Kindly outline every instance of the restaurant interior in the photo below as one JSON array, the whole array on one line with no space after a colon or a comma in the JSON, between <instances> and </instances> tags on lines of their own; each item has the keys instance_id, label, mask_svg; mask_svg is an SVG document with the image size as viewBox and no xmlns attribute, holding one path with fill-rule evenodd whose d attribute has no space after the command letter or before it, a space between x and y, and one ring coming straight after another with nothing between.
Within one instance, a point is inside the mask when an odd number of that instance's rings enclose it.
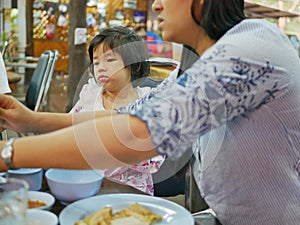
<instances>
[{"instance_id":1,"label":"restaurant interior","mask_svg":"<svg viewBox=\"0 0 300 225\"><path fill-rule=\"evenodd\" d=\"M83 83L89 63L87 53L87 47L91 39L103 29L117 25L131 27L146 41L151 60L150 78L155 81L154 87L169 75L180 62L182 45L162 41L157 25L156 16L151 10L152 0L75 0L54 0L50 1L36 0L0 0L1 15L0 13L1 49L7 71L9 83L13 95L34 111L61 112L68 112L78 97L78 85ZM176 168L177 173L166 181L157 183L155 187L157 191L154 196L167 202L161 202L161 208L166 208L170 206L168 202L176 204L174 211L177 206L186 210L193 216L193 222L187 224L211 225L220 223L214 216L214 212L206 209L207 205L200 196L191 172L188 162L184 168ZM245 1L245 12L248 17L272 20L284 29L290 21L299 21L300 12L288 10L283 8L270 6L253 1ZM137 196L124 196L129 194L145 195L140 191L128 186L117 183L105 177L93 197L111 194L123 194L126 201ZM50 208L45 209L59 217L71 204L55 199ZM46 170L42 170L41 186L32 189L32 191L45 192L49 194L53 194L46 176ZM299 33L287 32L291 41L300 54L300 48ZM1 137L5 139L15 136L25 136L8 129ZM31 83L39 82L40 87L35 89ZM44 74L43 81L37 81L40 74ZM73 63L75 58L84 63L79 64ZM175 165L165 165L167 169ZM59 220L60 225L68 225ZM33 132L25 135L38 135ZM20 37L27 37L21 41ZM86 10L81 10L83 5Z\"/></svg>"}]
</instances>

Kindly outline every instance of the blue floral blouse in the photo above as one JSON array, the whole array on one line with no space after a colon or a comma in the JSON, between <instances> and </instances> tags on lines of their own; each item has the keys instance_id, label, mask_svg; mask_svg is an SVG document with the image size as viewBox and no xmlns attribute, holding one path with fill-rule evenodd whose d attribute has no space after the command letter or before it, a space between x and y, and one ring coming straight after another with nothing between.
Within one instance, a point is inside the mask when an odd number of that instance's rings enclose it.
<instances>
[{"instance_id":1,"label":"blue floral blouse","mask_svg":"<svg viewBox=\"0 0 300 225\"><path fill-rule=\"evenodd\" d=\"M300 220L300 67L299 57L287 37L274 25L263 20L251 19L246 19L231 29L227 33L202 55L196 63L174 82L170 79L166 80L155 90L126 109L120 109L121 114L128 110L130 114L139 118L147 124L153 142L159 154L165 154L175 160L180 158L184 154L193 154L193 172L201 194L209 205L216 213L222 224L298 224ZM190 146L193 146L193 152L187 152Z\"/></svg>"}]
</instances>

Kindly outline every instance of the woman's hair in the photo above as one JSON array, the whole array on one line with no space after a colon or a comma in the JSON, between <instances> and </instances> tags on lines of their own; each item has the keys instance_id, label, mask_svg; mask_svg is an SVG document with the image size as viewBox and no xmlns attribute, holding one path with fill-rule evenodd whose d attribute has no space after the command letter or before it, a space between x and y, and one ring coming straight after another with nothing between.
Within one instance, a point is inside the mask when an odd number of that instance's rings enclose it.
<instances>
[{"instance_id":1,"label":"woman's hair","mask_svg":"<svg viewBox=\"0 0 300 225\"><path fill-rule=\"evenodd\" d=\"M178 78L180 76L189 68L199 59L199 55L194 48L193 48L188 45L183 45L181 56L180 66L177 75Z\"/></svg>"},{"instance_id":2,"label":"woman's hair","mask_svg":"<svg viewBox=\"0 0 300 225\"><path fill-rule=\"evenodd\" d=\"M246 18L244 14L244 0L204 0L204 3L200 20L196 17L201 13L196 11L199 10L198 5L199 0L193 0L191 10L194 21L200 26L204 29L211 39L216 40L220 39L226 32L241 21ZM179 71L177 75L178 77L183 74L186 69L191 67L193 63L199 59L198 53L191 47L185 44L182 51L181 62Z\"/></svg>"},{"instance_id":3,"label":"woman's hair","mask_svg":"<svg viewBox=\"0 0 300 225\"><path fill-rule=\"evenodd\" d=\"M213 40L217 40L221 38L226 32L241 21L246 18L244 11L244 0L204 0L204 4L203 7L200 22L197 18L198 12L196 11L199 0L193 0L191 11L193 17L196 23L200 25Z\"/></svg>"},{"instance_id":4,"label":"woman's hair","mask_svg":"<svg viewBox=\"0 0 300 225\"><path fill-rule=\"evenodd\" d=\"M93 55L94 51L99 45L103 43L103 52L110 50L121 55L125 65L125 67L129 66L131 74L131 81L147 76L150 71L150 66L148 62L149 55L147 47L145 41L140 37L130 28L119 26L116 27L108 28L102 31L94 37L90 44L88 49L89 57L93 64Z\"/></svg>"}]
</instances>

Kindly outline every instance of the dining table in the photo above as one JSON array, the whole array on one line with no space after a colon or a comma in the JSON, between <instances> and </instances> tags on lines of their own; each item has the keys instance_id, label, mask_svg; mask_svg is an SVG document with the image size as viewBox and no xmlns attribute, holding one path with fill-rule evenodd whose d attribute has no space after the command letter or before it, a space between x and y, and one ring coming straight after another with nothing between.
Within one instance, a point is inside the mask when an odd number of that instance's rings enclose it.
<instances>
[{"instance_id":1,"label":"dining table","mask_svg":"<svg viewBox=\"0 0 300 225\"><path fill-rule=\"evenodd\" d=\"M145 194L140 191L129 186L120 184L110 180L106 178L104 178L102 185L99 191L96 195L110 194L117 193L126 193L141 194ZM196 213L192 214L195 222L195 225L221 225L221 224L218 220L213 214L208 212L203 212L205 213ZM57 199L54 204L51 208L50 211L57 215L59 218L59 216L62 211L66 206L58 201ZM46 180L44 178L42 188L41 192L42 191L50 193L51 193L48 187Z\"/></svg>"}]
</instances>

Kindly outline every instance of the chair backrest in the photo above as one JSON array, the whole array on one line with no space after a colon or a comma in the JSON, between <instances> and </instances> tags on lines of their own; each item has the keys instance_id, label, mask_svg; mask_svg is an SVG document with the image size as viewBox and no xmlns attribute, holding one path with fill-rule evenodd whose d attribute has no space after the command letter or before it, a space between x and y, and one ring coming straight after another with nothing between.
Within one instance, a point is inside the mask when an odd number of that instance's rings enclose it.
<instances>
[{"instance_id":1,"label":"chair backrest","mask_svg":"<svg viewBox=\"0 0 300 225\"><path fill-rule=\"evenodd\" d=\"M54 70L54 67L57 60L58 54L57 50L48 50L43 53L42 54L39 59L36 67L32 76L28 89L26 93L25 101L25 105L32 110L37 111L38 111L40 106L44 99L48 91Z\"/></svg>"},{"instance_id":2,"label":"chair backrest","mask_svg":"<svg viewBox=\"0 0 300 225\"><path fill-rule=\"evenodd\" d=\"M45 101L45 99L48 93L50 86L54 71L54 70L59 54L58 50L52 50L53 54L52 62L51 65L48 76L45 78L47 78L41 89L37 102L35 109L35 111L38 111L40 107Z\"/></svg>"},{"instance_id":3,"label":"chair backrest","mask_svg":"<svg viewBox=\"0 0 300 225\"><path fill-rule=\"evenodd\" d=\"M133 81L133 86L145 87L149 87L154 88L159 85L162 81L160 80L155 80L150 77L146 77Z\"/></svg>"}]
</instances>

